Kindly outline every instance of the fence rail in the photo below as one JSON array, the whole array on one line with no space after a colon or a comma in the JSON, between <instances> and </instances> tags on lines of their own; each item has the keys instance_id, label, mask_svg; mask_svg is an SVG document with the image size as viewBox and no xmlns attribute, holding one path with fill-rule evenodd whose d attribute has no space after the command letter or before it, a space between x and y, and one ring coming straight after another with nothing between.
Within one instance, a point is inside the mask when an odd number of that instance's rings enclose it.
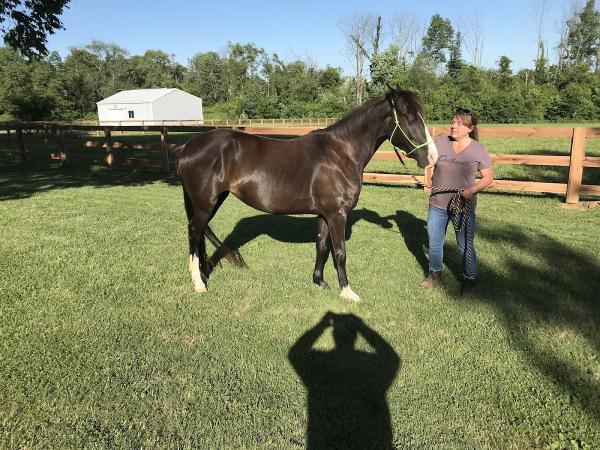
<instances>
[{"instance_id":1,"label":"fence rail","mask_svg":"<svg viewBox=\"0 0 600 450\"><path fill-rule=\"evenodd\" d=\"M26 151L23 132L40 131L45 132L43 139L46 143L55 147L56 151L44 154L44 160L59 160L64 163L75 160L102 163L112 166L116 164L157 166L169 171L174 167L171 152L177 145L169 143L169 132L204 132L216 128L205 124L201 126L183 125L146 125L142 126L126 125L88 125L35 122L33 123L8 123L0 124L0 130L4 130L9 138L14 130L18 151L5 151L4 153L21 159L24 164L33 154ZM567 183L553 183L506 180L496 180L490 188L505 191L520 191L550 193L564 195L567 203L578 203L580 195L600 196L600 185L582 185L583 168L600 168L600 157L585 156L586 139L590 137L600 137L600 128L532 127L484 127L479 129L480 135L487 137L548 137L571 138L570 155L533 155L491 154L492 161L496 164L527 165L532 166L556 166L569 167ZM82 145L86 148L106 149L105 156L82 154L66 154L64 145L74 140L65 138L65 133L74 131L85 132L100 132L104 134L104 142L94 141L84 137ZM231 126L227 127L255 134L289 136L304 135L325 125L276 127L270 126L256 126ZM112 131L141 131L160 132L160 143L127 143L113 140ZM391 184L414 184L414 179L409 175L402 175L379 173L364 173L363 180L369 182L381 182ZM137 150L160 150L161 159L123 157L115 156L113 150L126 149ZM397 159L393 152L377 151L372 159L379 160ZM426 169L424 175L415 177L424 184L430 184L433 169ZM436 127L430 130L432 136L447 134L449 129ZM49 142L48 135L55 134L55 143Z\"/></svg>"},{"instance_id":2,"label":"fence rail","mask_svg":"<svg viewBox=\"0 0 600 450\"><path fill-rule=\"evenodd\" d=\"M339 118L331 118L307 117L309 118L249 119L209 119L187 120L145 120L133 119L114 121L100 121L89 125L110 126L198 126L202 125L211 126L238 126L261 127L284 127L307 126L326 127L336 122Z\"/></svg>"}]
</instances>

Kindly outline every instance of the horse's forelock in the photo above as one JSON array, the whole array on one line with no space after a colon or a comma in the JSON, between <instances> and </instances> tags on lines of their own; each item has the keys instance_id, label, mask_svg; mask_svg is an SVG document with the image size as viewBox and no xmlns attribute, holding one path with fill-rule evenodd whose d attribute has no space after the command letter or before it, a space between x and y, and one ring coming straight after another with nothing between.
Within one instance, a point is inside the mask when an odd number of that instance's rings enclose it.
<instances>
[{"instance_id":1,"label":"horse's forelock","mask_svg":"<svg viewBox=\"0 0 600 450\"><path fill-rule=\"evenodd\" d=\"M419 96L413 92L407 90L399 89L391 91L390 94L399 104L403 104L409 110L416 110L416 112L422 116L424 115L424 110L422 102Z\"/></svg>"}]
</instances>

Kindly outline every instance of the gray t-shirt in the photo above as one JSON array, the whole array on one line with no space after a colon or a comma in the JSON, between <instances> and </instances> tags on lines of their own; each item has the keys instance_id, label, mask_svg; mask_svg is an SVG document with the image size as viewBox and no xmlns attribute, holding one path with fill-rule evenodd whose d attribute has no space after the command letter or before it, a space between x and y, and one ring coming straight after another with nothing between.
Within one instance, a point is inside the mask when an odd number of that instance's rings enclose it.
<instances>
[{"instance_id":1,"label":"gray t-shirt","mask_svg":"<svg viewBox=\"0 0 600 450\"><path fill-rule=\"evenodd\" d=\"M438 151L438 160L434 168L432 179L432 186L436 188L461 188L465 189L475 184L476 180L476 174L479 170L491 167L491 161L487 148L482 144L474 140L460 153L455 153L452 144L452 142L448 136L440 136L435 139L435 143ZM455 193L441 193L437 194L433 193L430 197L429 204L442 209L447 209L449 202ZM473 198L473 206L476 206L476 194Z\"/></svg>"}]
</instances>

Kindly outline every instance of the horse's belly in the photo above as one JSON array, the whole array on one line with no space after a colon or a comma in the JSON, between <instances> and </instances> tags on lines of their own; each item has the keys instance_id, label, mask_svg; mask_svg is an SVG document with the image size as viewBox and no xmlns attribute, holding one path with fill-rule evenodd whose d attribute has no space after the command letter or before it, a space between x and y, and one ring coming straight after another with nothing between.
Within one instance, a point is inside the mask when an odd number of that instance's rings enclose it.
<instances>
[{"instance_id":1,"label":"horse's belly","mask_svg":"<svg viewBox=\"0 0 600 450\"><path fill-rule=\"evenodd\" d=\"M310 196L305 189L293 189L287 184L257 182L255 181L245 181L247 182L238 183L230 187L230 192L246 204L254 208L265 212L278 214L309 213L315 212L314 204Z\"/></svg>"}]
</instances>

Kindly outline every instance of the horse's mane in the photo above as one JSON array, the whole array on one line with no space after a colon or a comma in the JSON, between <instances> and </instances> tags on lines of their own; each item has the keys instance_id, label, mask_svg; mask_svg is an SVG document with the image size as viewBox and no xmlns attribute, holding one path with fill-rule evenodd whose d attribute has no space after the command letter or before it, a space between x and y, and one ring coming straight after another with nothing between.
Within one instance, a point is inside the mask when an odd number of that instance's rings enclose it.
<instances>
[{"instance_id":1,"label":"horse's mane","mask_svg":"<svg viewBox=\"0 0 600 450\"><path fill-rule=\"evenodd\" d=\"M371 99L355 108L336 122L328 127L320 131L327 131L341 133L343 134L346 131L353 131L358 123L364 123L372 107L381 102L383 97L379 96Z\"/></svg>"},{"instance_id":2,"label":"horse's mane","mask_svg":"<svg viewBox=\"0 0 600 450\"><path fill-rule=\"evenodd\" d=\"M385 95L372 98L348 113L338 121L328 127L317 131L328 131L342 134L348 131L355 129L357 124L363 123L369 119L370 112L372 108L380 103L385 99L391 104L394 103L401 113L404 110L416 110L422 117L424 114L423 106L420 98L413 92L398 88L388 90Z\"/></svg>"}]
</instances>

